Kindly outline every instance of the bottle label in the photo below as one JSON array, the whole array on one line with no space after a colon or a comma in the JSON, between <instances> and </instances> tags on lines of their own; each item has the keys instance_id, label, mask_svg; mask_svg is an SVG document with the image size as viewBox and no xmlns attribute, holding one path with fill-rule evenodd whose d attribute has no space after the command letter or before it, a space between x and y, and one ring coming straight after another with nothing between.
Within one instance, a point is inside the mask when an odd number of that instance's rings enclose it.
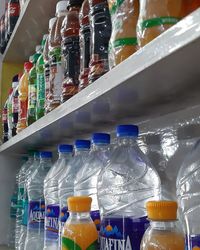
<instances>
[{"instance_id":1,"label":"bottle label","mask_svg":"<svg viewBox=\"0 0 200 250\"><path fill-rule=\"evenodd\" d=\"M25 190L24 187L19 187L18 190L18 207L21 208L23 207L23 202Z\"/></svg>"},{"instance_id":2,"label":"bottle label","mask_svg":"<svg viewBox=\"0 0 200 250\"><path fill-rule=\"evenodd\" d=\"M18 17L20 13L20 7L19 3L9 3L8 6L8 16L13 17Z\"/></svg>"},{"instance_id":3,"label":"bottle label","mask_svg":"<svg viewBox=\"0 0 200 250\"><path fill-rule=\"evenodd\" d=\"M22 225L27 226L28 222L28 197L27 197L23 200L23 204L22 217Z\"/></svg>"},{"instance_id":4,"label":"bottle label","mask_svg":"<svg viewBox=\"0 0 200 250\"><path fill-rule=\"evenodd\" d=\"M21 121L26 122L27 116L27 111L28 99L25 101L21 101L20 99L20 108L19 117L20 123Z\"/></svg>"},{"instance_id":5,"label":"bottle label","mask_svg":"<svg viewBox=\"0 0 200 250\"><path fill-rule=\"evenodd\" d=\"M199 250L200 248L200 235L189 235L191 236L186 236L186 250Z\"/></svg>"},{"instance_id":6,"label":"bottle label","mask_svg":"<svg viewBox=\"0 0 200 250\"><path fill-rule=\"evenodd\" d=\"M102 222L101 221L100 235L99 233L100 239L100 246L101 250L107 249L112 250L118 249L129 250L139 250L141 241L144 234L149 225L149 222L146 217L135 219L133 219L129 217L125 218L104 218Z\"/></svg>"},{"instance_id":7,"label":"bottle label","mask_svg":"<svg viewBox=\"0 0 200 250\"><path fill-rule=\"evenodd\" d=\"M35 109L36 105L37 90L36 87L38 85L34 84L30 84L32 85L29 85L29 98L28 109Z\"/></svg>"},{"instance_id":8,"label":"bottle label","mask_svg":"<svg viewBox=\"0 0 200 250\"><path fill-rule=\"evenodd\" d=\"M97 241L94 242L87 247L86 248L82 248L74 241L68 238L64 237L62 237L62 250L66 250L67 249L72 250L70 249L77 250L94 250L98 249L97 245Z\"/></svg>"},{"instance_id":9,"label":"bottle label","mask_svg":"<svg viewBox=\"0 0 200 250\"><path fill-rule=\"evenodd\" d=\"M44 230L45 211L45 202L41 200L42 201L30 201L29 204L28 224L28 227L31 229L35 229Z\"/></svg>"},{"instance_id":10,"label":"bottle label","mask_svg":"<svg viewBox=\"0 0 200 250\"><path fill-rule=\"evenodd\" d=\"M12 108L12 112L14 113L18 113L19 107L19 101L18 97L13 97Z\"/></svg>"},{"instance_id":11,"label":"bottle label","mask_svg":"<svg viewBox=\"0 0 200 250\"><path fill-rule=\"evenodd\" d=\"M37 74L37 107L40 109L44 109L45 99L45 80L44 73L41 73Z\"/></svg>"},{"instance_id":12,"label":"bottle label","mask_svg":"<svg viewBox=\"0 0 200 250\"><path fill-rule=\"evenodd\" d=\"M3 109L2 115L2 119L3 123L6 123L8 119L7 115L8 113L7 114L7 109Z\"/></svg>"},{"instance_id":13,"label":"bottle label","mask_svg":"<svg viewBox=\"0 0 200 250\"><path fill-rule=\"evenodd\" d=\"M61 230L63 228L65 223L67 220L69 216L68 208L66 207L64 207L61 209L60 216Z\"/></svg>"},{"instance_id":14,"label":"bottle label","mask_svg":"<svg viewBox=\"0 0 200 250\"><path fill-rule=\"evenodd\" d=\"M91 217L95 224L98 232L99 230L100 232L100 214L99 210L95 211L91 211L90 213Z\"/></svg>"},{"instance_id":15,"label":"bottle label","mask_svg":"<svg viewBox=\"0 0 200 250\"><path fill-rule=\"evenodd\" d=\"M169 17L160 17L156 18L148 19L142 22L142 30L146 29L147 28L151 28L156 26L169 25L173 25L177 23L180 19L181 18L173 17L167 16Z\"/></svg>"},{"instance_id":16,"label":"bottle label","mask_svg":"<svg viewBox=\"0 0 200 250\"><path fill-rule=\"evenodd\" d=\"M51 101L60 101L62 90L63 72L63 71L62 67L61 62L57 62L59 63L52 63L52 64L50 68L50 90L52 94L53 100Z\"/></svg>"},{"instance_id":17,"label":"bottle label","mask_svg":"<svg viewBox=\"0 0 200 250\"><path fill-rule=\"evenodd\" d=\"M49 205L46 207L45 228L45 235L46 239L51 240L58 240L59 224L59 219L60 209L58 205Z\"/></svg>"}]
</instances>

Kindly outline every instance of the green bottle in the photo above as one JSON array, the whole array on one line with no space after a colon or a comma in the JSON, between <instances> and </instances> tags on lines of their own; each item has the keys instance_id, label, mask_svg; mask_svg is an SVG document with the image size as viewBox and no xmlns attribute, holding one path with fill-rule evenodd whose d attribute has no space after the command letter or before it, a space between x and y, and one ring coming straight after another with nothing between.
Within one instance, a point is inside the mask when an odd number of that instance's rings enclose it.
<instances>
[{"instance_id":1,"label":"green bottle","mask_svg":"<svg viewBox=\"0 0 200 250\"><path fill-rule=\"evenodd\" d=\"M36 110L37 86L37 82L36 65L37 61L41 54L39 53L37 53L30 57L30 62L34 63L33 64L33 66L29 73L29 77L28 82L29 80L28 87L28 110L27 114L28 116L27 123L28 126L35 122L36 120Z\"/></svg>"},{"instance_id":2,"label":"green bottle","mask_svg":"<svg viewBox=\"0 0 200 250\"><path fill-rule=\"evenodd\" d=\"M37 120L44 116L45 110L45 100L46 96L45 89L45 77L44 73L45 67L44 69L45 64L44 62L43 51L47 37L48 37L48 35L44 35L43 37L42 44L42 53L38 60L36 65L37 79L37 99L36 114L36 118Z\"/></svg>"}]
</instances>

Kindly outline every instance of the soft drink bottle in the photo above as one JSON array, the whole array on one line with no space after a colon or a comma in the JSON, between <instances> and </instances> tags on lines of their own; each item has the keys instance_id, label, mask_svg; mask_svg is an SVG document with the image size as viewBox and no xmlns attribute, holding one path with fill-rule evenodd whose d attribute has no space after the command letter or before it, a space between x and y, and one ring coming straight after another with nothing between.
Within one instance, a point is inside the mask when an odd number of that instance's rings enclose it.
<instances>
[{"instance_id":1,"label":"soft drink bottle","mask_svg":"<svg viewBox=\"0 0 200 250\"><path fill-rule=\"evenodd\" d=\"M47 174L52 166L52 153L50 152L41 152L40 155L40 163L38 167L34 172L29 180L28 185L27 183L28 199L28 211L28 228L27 235L25 243L25 250L39 250L43 249L44 245L44 227L45 213L44 190L44 180Z\"/></svg>"},{"instance_id":2,"label":"soft drink bottle","mask_svg":"<svg viewBox=\"0 0 200 250\"><path fill-rule=\"evenodd\" d=\"M58 151L59 155L58 159L51 169L48 173L44 181L44 192L46 209L45 222L45 231L44 250L57 250L59 245L59 241L58 243L59 237L59 221L60 211L58 193L58 181L61 176L64 175L66 169L69 161L72 157L73 148L72 145L59 145L58 147Z\"/></svg>"},{"instance_id":3,"label":"soft drink bottle","mask_svg":"<svg viewBox=\"0 0 200 250\"><path fill-rule=\"evenodd\" d=\"M12 123L13 127L12 136L15 136L16 135L17 127L18 120L19 110L19 94L18 90L19 86L19 81L21 77L21 74L18 74L18 79L16 79L18 82L16 89L13 91L12 104Z\"/></svg>"},{"instance_id":4,"label":"soft drink bottle","mask_svg":"<svg viewBox=\"0 0 200 250\"><path fill-rule=\"evenodd\" d=\"M45 104L45 83L44 66L44 61L43 52L45 43L48 35L44 35L43 38L41 48L41 54L37 61L36 65L37 83L37 93L36 110L36 120L37 120L44 116Z\"/></svg>"},{"instance_id":5,"label":"soft drink bottle","mask_svg":"<svg viewBox=\"0 0 200 250\"><path fill-rule=\"evenodd\" d=\"M28 82L28 102L27 119L27 126L29 126L36 121L36 115L37 97L37 82L36 65L37 61L41 54L39 53L35 53L34 55L29 58L30 62L33 63L33 67L31 69L29 73Z\"/></svg>"},{"instance_id":6,"label":"soft drink bottle","mask_svg":"<svg viewBox=\"0 0 200 250\"><path fill-rule=\"evenodd\" d=\"M149 224L145 207L146 203L149 199L157 200L160 196L160 179L156 171L147 158L138 147L136 140L138 136L138 127L133 125L121 125L117 127L117 135L118 139L117 144L114 148L106 167L103 168L98 179L98 198L101 214L100 243L103 250L109 242L113 242L111 249L120 249L121 245L124 249L131 249L140 250L140 244L144 233Z\"/></svg>"},{"instance_id":7,"label":"soft drink bottle","mask_svg":"<svg viewBox=\"0 0 200 250\"><path fill-rule=\"evenodd\" d=\"M9 39L12 34L18 19L20 14L20 5L19 0L9 0L8 5L8 41Z\"/></svg>"},{"instance_id":8,"label":"soft drink bottle","mask_svg":"<svg viewBox=\"0 0 200 250\"><path fill-rule=\"evenodd\" d=\"M80 169L85 161L86 161L89 154L90 148L90 141L86 140L76 140L74 148L75 148L75 153L73 158L64 166L62 174L60 177L58 184L58 192L60 208L59 230L59 244L61 245L61 238L60 238L62 233L63 227L69 215L67 206L66 205L66 201L70 196L74 196L74 183L77 173ZM58 248L60 249L61 246Z\"/></svg>"},{"instance_id":9,"label":"soft drink bottle","mask_svg":"<svg viewBox=\"0 0 200 250\"><path fill-rule=\"evenodd\" d=\"M77 196L89 196L92 198L91 215L92 218L96 225L99 231L100 221L99 206L97 198L97 182L98 176L103 167L105 167L106 163L109 158L109 152L110 136L109 134L101 133L95 133L92 137L92 147L87 159L86 158L82 166L79 170L76 175L74 189L74 195Z\"/></svg>"},{"instance_id":10,"label":"soft drink bottle","mask_svg":"<svg viewBox=\"0 0 200 250\"><path fill-rule=\"evenodd\" d=\"M26 62L24 65L24 73L21 78L19 84L19 89L18 87L19 95L19 114L17 128L17 133L21 132L21 131L27 127L27 117L28 99L28 84L29 72L33 66L34 65L30 62Z\"/></svg>"}]
</instances>

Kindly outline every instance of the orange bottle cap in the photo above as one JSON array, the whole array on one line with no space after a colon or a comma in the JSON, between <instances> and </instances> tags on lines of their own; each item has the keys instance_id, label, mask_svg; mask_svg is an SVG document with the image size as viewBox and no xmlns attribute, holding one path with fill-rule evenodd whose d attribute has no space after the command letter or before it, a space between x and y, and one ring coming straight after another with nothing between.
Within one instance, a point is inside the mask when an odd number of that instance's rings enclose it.
<instances>
[{"instance_id":1,"label":"orange bottle cap","mask_svg":"<svg viewBox=\"0 0 200 250\"><path fill-rule=\"evenodd\" d=\"M150 220L159 221L176 220L177 218L177 210L178 206L176 201L148 201L146 205L148 216L148 217Z\"/></svg>"},{"instance_id":2,"label":"orange bottle cap","mask_svg":"<svg viewBox=\"0 0 200 250\"><path fill-rule=\"evenodd\" d=\"M68 207L69 211L72 212L89 212L91 209L92 198L91 198L87 196L76 196L74 197L70 197L67 199Z\"/></svg>"}]
</instances>

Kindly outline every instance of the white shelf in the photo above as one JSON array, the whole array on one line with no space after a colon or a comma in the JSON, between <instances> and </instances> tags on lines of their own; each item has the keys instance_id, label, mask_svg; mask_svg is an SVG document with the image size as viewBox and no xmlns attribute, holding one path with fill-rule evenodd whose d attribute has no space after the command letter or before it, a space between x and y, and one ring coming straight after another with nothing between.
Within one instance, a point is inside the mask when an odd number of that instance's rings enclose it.
<instances>
[{"instance_id":1,"label":"white shelf","mask_svg":"<svg viewBox=\"0 0 200 250\"><path fill-rule=\"evenodd\" d=\"M59 0L27 0L20 16L17 23L6 49L3 55L3 61L6 62L18 63L22 63L27 60L28 60L29 56L33 54L35 50L36 45L41 44L42 36L48 32L48 25L49 19L55 16L56 4Z\"/></svg>"},{"instance_id":2,"label":"white shelf","mask_svg":"<svg viewBox=\"0 0 200 250\"><path fill-rule=\"evenodd\" d=\"M103 131L113 129L114 125L118 124L130 118L137 123L143 121L199 104L200 96L200 71L199 67L200 49L200 10L197 10L179 23L149 44L142 50L138 52L112 70L65 103L49 114L36 122L6 143L0 147L0 153L7 154L20 154L26 151L28 147L44 148L53 147L58 143L69 141L79 137L86 137L95 131Z\"/></svg>"}]
</instances>

